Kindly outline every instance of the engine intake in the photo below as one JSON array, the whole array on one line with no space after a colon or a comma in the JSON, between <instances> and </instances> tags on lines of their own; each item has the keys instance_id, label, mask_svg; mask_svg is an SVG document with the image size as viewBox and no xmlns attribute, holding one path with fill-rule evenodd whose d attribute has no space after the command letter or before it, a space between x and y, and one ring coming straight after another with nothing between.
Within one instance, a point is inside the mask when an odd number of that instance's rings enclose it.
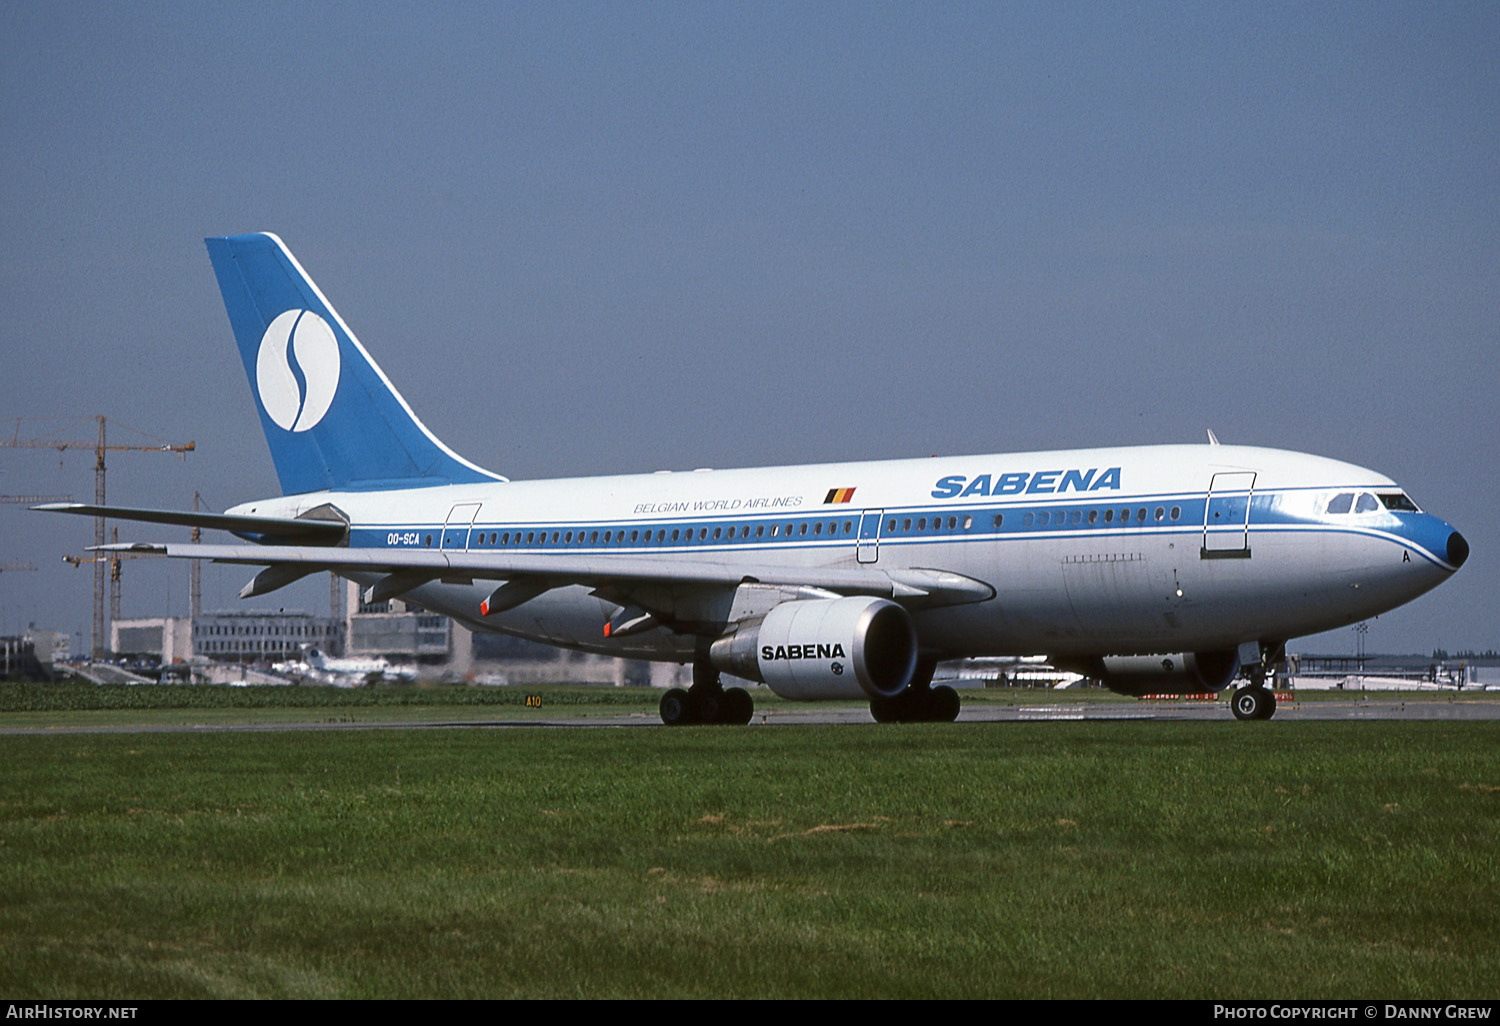
<instances>
[{"instance_id":1,"label":"engine intake","mask_svg":"<svg viewBox=\"0 0 1500 1026\"><path fill-rule=\"evenodd\" d=\"M777 695L796 700L891 697L902 692L912 678L917 662L917 634L905 609L890 600L859 596L834 599L800 600L779 604L763 617L742 622L710 646L710 661L723 672L768 684Z\"/></svg>"}]
</instances>

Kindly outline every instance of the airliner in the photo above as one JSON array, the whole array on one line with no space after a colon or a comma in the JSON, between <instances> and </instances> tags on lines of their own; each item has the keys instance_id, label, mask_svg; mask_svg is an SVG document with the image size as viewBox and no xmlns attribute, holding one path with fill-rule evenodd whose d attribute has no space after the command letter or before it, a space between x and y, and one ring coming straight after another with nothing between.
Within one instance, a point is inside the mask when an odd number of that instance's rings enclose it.
<instances>
[{"instance_id":1,"label":"airliner","mask_svg":"<svg viewBox=\"0 0 1500 1026\"><path fill-rule=\"evenodd\" d=\"M372 680L390 679L410 681L415 675L413 668L392 666L385 658L339 658L328 656L315 646L308 646L299 653L300 658L272 665L274 671L300 677L309 677L338 686L350 687Z\"/></svg>"},{"instance_id":2,"label":"airliner","mask_svg":"<svg viewBox=\"0 0 1500 1026\"><path fill-rule=\"evenodd\" d=\"M423 424L279 237L261 233L208 239L206 244L283 493L221 514L55 503L38 509L227 531L238 543L136 543L133 550L259 567L241 597L261 596L313 573L331 572L357 582L371 603L401 597L470 627L612 656L692 664L692 687L668 689L659 704L666 725L749 723L754 702L745 687L724 685L724 676L764 684L788 700L866 700L877 722L952 721L961 711L957 691L931 682L938 660L1037 655L1129 695L1233 691L1229 706L1240 720L1270 719L1275 710L1274 681L1288 639L1356 623L1404 604L1446 580L1469 556L1464 537L1380 473L1316 455L1231 444L1160 445L513 482L455 453Z\"/></svg>"}]
</instances>

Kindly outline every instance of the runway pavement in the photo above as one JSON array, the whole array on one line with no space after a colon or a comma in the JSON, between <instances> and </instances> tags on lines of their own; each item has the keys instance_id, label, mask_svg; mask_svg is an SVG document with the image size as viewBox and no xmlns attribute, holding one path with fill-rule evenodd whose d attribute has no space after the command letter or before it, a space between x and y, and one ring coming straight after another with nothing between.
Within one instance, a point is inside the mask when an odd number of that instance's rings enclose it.
<instances>
[{"instance_id":1,"label":"runway pavement","mask_svg":"<svg viewBox=\"0 0 1500 1026\"><path fill-rule=\"evenodd\" d=\"M561 728L639 728L666 729L654 712L636 712L617 715L567 716L510 719L373 721L183 724L136 724L27 727L0 725L0 736L83 734L202 733L224 732ZM959 724L1074 721L1233 721L1227 702L1160 700L1135 703L1046 701L1020 705L972 703L960 713ZM1399 697L1281 702L1269 730L1284 722L1348 720L1500 720L1500 697L1471 698L1455 695L1404 700ZM813 705L790 708L778 705L756 712L749 728L815 724L863 725L873 729L901 729L899 725L876 725L865 707ZM1264 729L1248 723L1244 729ZM672 729L730 729L685 727Z\"/></svg>"}]
</instances>

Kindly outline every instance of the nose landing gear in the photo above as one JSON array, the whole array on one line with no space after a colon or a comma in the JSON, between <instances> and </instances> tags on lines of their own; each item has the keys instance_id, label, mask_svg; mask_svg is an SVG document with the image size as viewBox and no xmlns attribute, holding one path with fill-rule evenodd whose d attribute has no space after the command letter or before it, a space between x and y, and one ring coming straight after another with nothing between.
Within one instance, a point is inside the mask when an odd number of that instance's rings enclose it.
<instances>
[{"instance_id":1,"label":"nose landing gear","mask_svg":"<svg viewBox=\"0 0 1500 1026\"><path fill-rule=\"evenodd\" d=\"M1251 682L1235 691L1230 703L1233 714L1238 720L1269 720L1275 715L1276 701L1273 689L1277 671L1285 657L1285 643L1266 643L1261 646L1261 662L1252 668Z\"/></svg>"}]
</instances>

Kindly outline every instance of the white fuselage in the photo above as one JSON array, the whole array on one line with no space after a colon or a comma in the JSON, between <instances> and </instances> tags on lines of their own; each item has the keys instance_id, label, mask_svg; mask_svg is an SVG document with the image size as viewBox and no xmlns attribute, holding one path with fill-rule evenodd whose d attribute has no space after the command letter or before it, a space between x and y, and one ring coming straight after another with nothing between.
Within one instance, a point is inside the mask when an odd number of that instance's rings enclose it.
<instances>
[{"instance_id":1,"label":"white fuselage","mask_svg":"<svg viewBox=\"0 0 1500 1026\"><path fill-rule=\"evenodd\" d=\"M1120 448L423 487L376 491L326 491L246 503L231 512L288 517L330 503L350 518L350 548L582 557L598 567L620 559L647 559L667 569L677 564L948 572L978 583L957 597L908 603L924 658L1045 653L1057 657L1227 649L1252 641L1275 642L1356 622L1406 602L1445 580L1457 564L1447 547L1452 528L1437 518L1389 501L1401 491L1389 478L1353 465L1306 454L1250 447L1203 445ZM455 574L416 586L407 597L474 627L617 656L685 661L702 651L701 634L666 625L619 637L604 630L636 604L682 623L709 624L732 616L722 589L665 583L631 595L595 586L563 583L491 616L480 610L498 582ZM376 577L348 574L369 585Z\"/></svg>"}]
</instances>

